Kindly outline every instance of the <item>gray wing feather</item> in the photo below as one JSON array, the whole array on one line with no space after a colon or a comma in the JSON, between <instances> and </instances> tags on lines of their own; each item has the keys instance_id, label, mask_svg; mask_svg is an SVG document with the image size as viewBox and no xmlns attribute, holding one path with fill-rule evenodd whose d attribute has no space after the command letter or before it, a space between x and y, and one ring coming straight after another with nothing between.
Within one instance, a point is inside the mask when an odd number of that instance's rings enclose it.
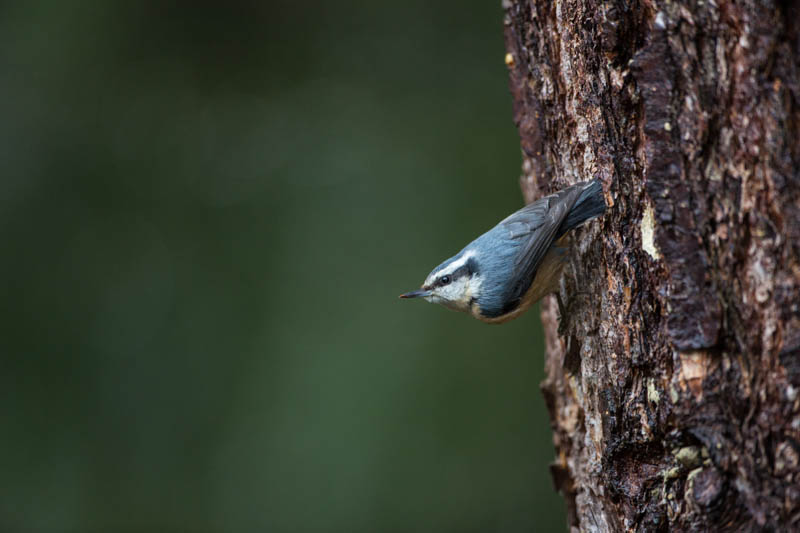
<instances>
[{"instance_id":1,"label":"gray wing feather","mask_svg":"<svg viewBox=\"0 0 800 533\"><path fill-rule=\"evenodd\" d=\"M526 238L516 257L513 272L513 276L516 281L509 296L512 301L522 297L528 289L539 266L553 242L560 227L572 209L586 184L580 183L547 197L540 199L509 216L499 224L509 231L510 239Z\"/></svg>"}]
</instances>

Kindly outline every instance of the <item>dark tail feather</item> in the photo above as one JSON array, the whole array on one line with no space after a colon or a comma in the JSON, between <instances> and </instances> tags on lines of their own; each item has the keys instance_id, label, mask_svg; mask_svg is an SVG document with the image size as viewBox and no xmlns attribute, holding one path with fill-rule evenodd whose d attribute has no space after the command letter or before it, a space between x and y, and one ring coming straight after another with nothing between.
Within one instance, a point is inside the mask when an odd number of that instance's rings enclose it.
<instances>
[{"instance_id":1,"label":"dark tail feather","mask_svg":"<svg viewBox=\"0 0 800 533\"><path fill-rule=\"evenodd\" d=\"M556 239L587 221L603 214L606 207L601 184L598 180L594 180L585 187L571 210L562 224L557 233Z\"/></svg>"}]
</instances>

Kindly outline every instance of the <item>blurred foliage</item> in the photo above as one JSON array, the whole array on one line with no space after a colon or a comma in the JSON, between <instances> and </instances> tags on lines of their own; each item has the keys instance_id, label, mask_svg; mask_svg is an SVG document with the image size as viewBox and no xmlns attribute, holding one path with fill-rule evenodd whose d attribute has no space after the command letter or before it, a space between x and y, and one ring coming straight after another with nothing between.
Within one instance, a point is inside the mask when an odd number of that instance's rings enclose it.
<instances>
[{"instance_id":1,"label":"blurred foliage","mask_svg":"<svg viewBox=\"0 0 800 533\"><path fill-rule=\"evenodd\" d=\"M417 287L430 269L520 205L518 141L511 119L499 2L201 2L152 0L136 2L10 2L0 6L1 124L0 228L6 248L2 265L5 299L0 416L0 530L5 531L468 531L563 531L563 502L552 490L547 466L553 457L551 434L538 384L543 376L543 342L536 310L505 326L488 326L440 307L396 299L398 293Z\"/></svg>"}]
</instances>

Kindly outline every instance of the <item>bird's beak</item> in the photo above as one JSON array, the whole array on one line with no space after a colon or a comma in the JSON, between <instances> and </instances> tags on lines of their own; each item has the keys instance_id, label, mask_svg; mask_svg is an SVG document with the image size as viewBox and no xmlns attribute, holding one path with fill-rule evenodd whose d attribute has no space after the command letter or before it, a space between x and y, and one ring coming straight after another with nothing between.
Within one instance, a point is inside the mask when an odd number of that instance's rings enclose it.
<instances>
[{"instance_id":1,"label":"bird's beak","mask_svg":"<svg viewBox=\"0 0 800 533\"><path fill-rule=\"evenodd\" d=\"M412 298L425 297L430 295L431 291L423 289L412 291L401 295L398 297L403 299Z\"/></svg>"}]
</instances>

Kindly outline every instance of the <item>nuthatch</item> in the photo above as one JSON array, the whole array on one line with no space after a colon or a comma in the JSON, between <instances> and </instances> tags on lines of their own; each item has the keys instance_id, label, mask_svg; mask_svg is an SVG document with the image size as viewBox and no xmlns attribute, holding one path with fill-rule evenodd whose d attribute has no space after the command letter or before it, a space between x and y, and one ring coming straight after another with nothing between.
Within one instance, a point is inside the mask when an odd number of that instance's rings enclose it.
<instances>
[{"instance_id":1,"label":"nuthatch","mask_svg":"<svg viewBox=\"0 0 800 533\"><path fill-rule=\"evenodd\" d=\"M538 200L515 212L469 244L457 254L437 267L428 275L421 289L403 294L399 298L423 298L429 302L441 304L452 309L469 313L475 318L488 323L502 323L517 317L545 295L558 290L558 282L566 260L566 233L587 221L604 213L606 207L600 182L596 180L577 184Z\"/></svg>"}]
</instances>

